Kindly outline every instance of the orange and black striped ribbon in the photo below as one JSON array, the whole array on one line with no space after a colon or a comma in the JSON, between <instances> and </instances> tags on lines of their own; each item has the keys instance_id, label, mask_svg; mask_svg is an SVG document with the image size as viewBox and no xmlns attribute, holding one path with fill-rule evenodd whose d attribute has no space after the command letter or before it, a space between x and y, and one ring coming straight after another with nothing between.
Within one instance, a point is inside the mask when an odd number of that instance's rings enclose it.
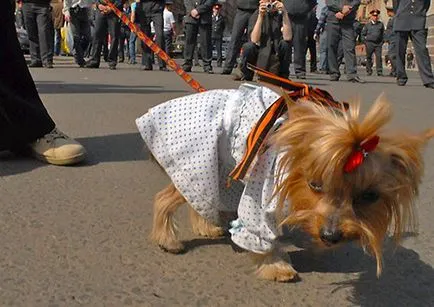
<instances>
[{"instance_id":1,"label":"orange and black striped ribbon","mask_svg":"<svg viewBox=\"0 0 434 307\"><path fill-rule=\"evenodd\" d=\"M251 164L264 145L264 141L269 134L277 119L287 112L287 103L283 96L275 101L263 114L249 134L246 143L246 151L240 163L233 169L228 178L227 186L230 186L231 180L242 180L245 176ZM260 81L280 87L287 92L288 96L294 100L305 98L310 101L324 105L339 110L345 110L349 107L348 103L339 103L326 91L308 86L307 84L299 83L283 78L249 64L249 68L254 71L258 76Z\"/></svg>"},{"instance_id":2,"label":"orange and black striped ribbon","mask_svg":"<svg viewBox=\"0 0 434 307\"><path fill-rule=\"evenodd\" d=\"M132 32L136 34L139 39L144 43L160 58L167 63L167 65L181 77L191 87L198 92L203 92L207 90L202 86L179 66L169 55L156 44L137 26L130 20L126 14L121 11L109 0L101 0L105 5L109 6L112 11L116 14L123 23L129 27Z\"/></svg>"}]
</instances>

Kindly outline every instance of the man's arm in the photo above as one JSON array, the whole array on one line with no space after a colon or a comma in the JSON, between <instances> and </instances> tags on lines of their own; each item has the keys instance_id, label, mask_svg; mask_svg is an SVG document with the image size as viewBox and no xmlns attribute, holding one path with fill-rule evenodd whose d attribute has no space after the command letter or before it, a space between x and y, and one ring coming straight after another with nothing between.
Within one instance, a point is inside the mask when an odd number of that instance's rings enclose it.
<instances>
[{"instance_id":1,"label":"man's arm","mask_svg":"<svg viewBox=\"0 0 434 307\"><path fill-rule=\"evenodd\" d=\"M202 14L206 12L211 11L213 5L217 3L217 0L207 0L203 3L202 3L195 8L198 12L200 14Z\"/></svg>"},{"instance_id":2,"label":"man's arm","mask_svg":"<svg viewBox=\"0 0 434 307\"><path fill-rule=\"evenodd\" d=\"M343 7L340 6L336 0L326 0L325 2L328 9L329 10L335 13L341 12L341 11Z\"/></svg>"},{"instance_id":3,"label":"man's arm","mask_svg":"<svg viewBox=\"0 0 434 307\"><path fill-rule=\"evenodd\" d=\"M282 31L283 40L288 41L292 40L292 27L289 18L288 12L287 12L285 7L282 2L276 0L275 5L277 10L281 12L282 16L282 27L281 31Z\"/></svg>"},{"instance_id":4,"label":"man's arm","mask_svg":"<svg viewBox=\"0 0 434 307\"><path fill-rule=\"evenodd\" d=\"M252 31L250 36L251 42L257 45L261 44L260 43L261 34L262 30L262 26L264 19L264 13L259 12L258 16ZM261 10L261 6L259 9Z\"/></svg>"},{"instance_id":5,"label":"man's arm","mask_svg":"<svg viewBox=\"0 0 434 307\"><path fill-rule=\"evenodd\" d=\"M70 20L70 11L72 4L72 0L64 0L63 6L63 10L62 10L65 17L65 21L69 22Z\"/></svg>"}]
</instances>

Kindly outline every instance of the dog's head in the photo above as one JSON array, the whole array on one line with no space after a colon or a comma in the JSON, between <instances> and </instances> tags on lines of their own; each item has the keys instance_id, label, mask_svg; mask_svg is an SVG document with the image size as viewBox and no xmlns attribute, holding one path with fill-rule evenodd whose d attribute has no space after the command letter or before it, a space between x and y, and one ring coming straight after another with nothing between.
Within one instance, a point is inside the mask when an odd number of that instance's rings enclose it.
<instances>
[{"instance_id":1,"label":"dog's head","mask_svg":"<svg viewBox=\"0 0 434 307\"><path fill-rule=\"evenodd\" d=\"M380 96L362 121L359 117L359 103L351 104L348 111L338 111L312 103L304 102L290 105L288 113L289 119L271 138L271 143L284 152L279 167L280 184L276 187L281 206L289 200L291 210L288 216L284 217L283 224L298 226L308 232L320 246L327 247L354 240L359 241L362 247L377 258L377 274L381 274L382 264L382 244L389 228L397 240L405 230L414 230L415 225L414 204L423 171L422 150L427 141L433 136L433 130L420 134L398 133L390 134L384 133L382 129L391 117L390 105Z\"/></svg>"}]
</instances>

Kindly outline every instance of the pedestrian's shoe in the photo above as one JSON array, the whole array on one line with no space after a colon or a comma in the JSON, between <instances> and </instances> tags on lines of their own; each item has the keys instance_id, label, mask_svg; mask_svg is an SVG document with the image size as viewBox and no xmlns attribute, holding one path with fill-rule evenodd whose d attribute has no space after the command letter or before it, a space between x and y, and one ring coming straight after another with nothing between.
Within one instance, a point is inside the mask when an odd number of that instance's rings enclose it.
<instances>
[{"instance_id":1,"label":"pedestrian's shoe","mask_svg":"<svg viewBox=\"0 0 434 307\"><path fill-rule=\"evenodd\" d=\"M124 63L125 60L124 57L120 57L118 62L120 63Z\"/></svg>"},{"instance_id":2,"label":"pedestrian's shoe","mask_svg":"<svg viewBox=\"0 0 434 307\"><path fill-rule=\"evenodd\" d=\"M383 73L382 72L378 72L377 75L377 76L382 77L383 77Z\"/></svg>"},{"instance_id":3,"label":"pedestrian's shoe","mask_svg":"<svg viewBox=\"0 0 434 307\"><path fill-rule=\"evenodd\" d=\"M89 68L94 69L99 68L99 64L94 62L89 62L91 61L87 62L85 65L85 68Z\"/></svg>"},{"instance_id":4,"label":"pedestrian's shoe","mask_svg":"<svg viewBox=\"0 0 434 307\"><path fill-rule=\"evenodd\" d=\"M159 70L162 71L168 71L170 70L166 67L160 67Z\"/></svg>"},{"instance_id":5,"label":"pedestrian's shoe","mask_svg":"<svg viewBox=\"0 0 434 307\"><path fill-rule=\"evenodd\" d=\"M330 81L339 81L340 78L339 75L331 75L330 77Z\"/></svg>"},{"instance_id":6,"label":"pedestrian's shoe","mask_svg":"<svg viewBox=\"0 0 434 307\"><path fill-rule=\"evenodd\" d=\"M313 68L309 71L312 73L318 73L318 70L315 68Z\"/></svg>"},{"instance_id":7,"label":"pedestrian's shoe","mask_svg":"<svg viewBox=\"0 0 434 307\"><path fill-rule=\"evenodd\" d=\"M129 64L134 65L138 63L134 60L132 59L130 59L128 63Z\"/></svg>"},{"instance_id":8,"label":"pedestrian's shoe","mask_svg":"<svg viewBox=\"0 0 434 307\"><path fill-rule=\"evenodd\" d=\"M214 73L212 67L208 67L210 68L204 68L204 72L209 74L213 74Z\"/></svg>"},{"instance_id":9,"label":"pedestrian's shoe","mask_svg":"<svg viewBox=\"0 0 434 307\"><path fill-rule=\"evenodd\" d=\"M362 84L366 83L366 81L362 79L358 76L351 78L347 81L354 83L358 83Z\"/></svg>"},{"instance_id":10,"label":"pedestrian's shoe","mask_svg":"<svg viewBox=\"0 0 434 307\"><path fill-rule=\"evenodd\" d=\"M150 66L143 65L141 68L142 70L147 71L151 71L154 69L152 68L154 67Z\"/></svg>"},{"instance_id":11,"label":"pedestrian's shoe","mask_svg":"<svg viewBox=\"0 0 434 307\"><path fill-rule=\"evenodd\" d=\"M116 64L109 64L109 69L112 70L116 70Z\"/></svg>"},{"instance_id":12,"label":"pedestrian's shoe","mask_svg":"<svg viewBox=\"0 0 434 307\"><path fill-rule=\"evenodd\" d=\"M391 77L396 77L396 73L392 72L390 72L388 76Z\"/></svg>"},{"instance_id":13,"label":"pedestrian's shoe","mask_svg":"<svg viewBox=\"0 0 434 307\"><path fill-rule=\"evenodd\" d=\"M427 88L434 89L434 83L427 83L429 84L425 84L423 85Z\"/></svg>"},{"instance_id":14,"label":"pedestrian's shoe","mask_svg":"<svg viewBox=\"0 0 434 307\"><path fill-rule=\"evenodd\" d=\"M236 72L232 78L235 81L252 81L252 78L248 78L244 76L245 75L240 72Z\"/></svg>"},{"instance_id":15,"label":"pedestrian's shoe","mask_svg":"<svg viewBox=\"0 0 434 307\"><path fill-rule=\"evenodd\" d=\"M400 86L405 86L407 82L407 80L399 80L398 78L397 83L397 85Z\"/></svg>"},{"instance_id":16,"label":"pedestrian's shoe","mask_svg":"<svg viewBox=\"0 0 434 307\"><path fill-rule=\"evenodd\" d=\"M230 75L232 73L232 69L226 68L225 67L221 73L223 75Z\"/></svg>"},{"instance_id":17,"label":"pedestrian's shoe","mask_svg":"<svg viewBox=\"0 0 434 307\"><path fill-rule=\"evenodd\" d=\"M28 67L33 68L38 68L43 67L42 62L31 62L28 66Z\"/></svg>"},{"instance_id":18,"label":"pedestrian's shoe","mask_svg":"<svg viewBox=\"0 0 434 307\"><path fill-rule=\"evenodd\" d=\"M183 64L182 69L186 72L191 72L192 68L191 66L184 66Z\"/></svg>"},{"instance_id":19,"label":"pedestrian's shoe","mask_svg":"<svg viewBox=\"0 0 434 307\"><path fill-rule=\"evenodd\" d=\"M53 63L52 62L48 62L43 65L45 68L52 69L53 67Z\"/></svg>"},{"instance_id":20,"label":"pedestrian's shoe","mask_svg":"<svg viewBox=\"0 0 434 307\"><path fill-rule=\"evenodd\" d=\"M220 67L218 68L222 67L222 63L219 63L218 61L217 66L218 67Z\"/></svg>"},{"instance_id":21,"label":"pedestrian's shoe","mask_svg":"<svg viewBox=\"0 0 434 307\"><path fill-rule=\"evenodd\" d=\"M372 71L368 72L367 71L367 76L372 76Z\"/></svg>"},{"instance_id":22,"label":"pedestrian's shoe","mask_svg":"<svg viewBox=\"0 0 434 307\"><path fill-rule=\"evenodd\" d=\"M304 74L298 74L297 76L296 74L296 78L304 80L306 79L306 75Z\"/></svg>"},{"instance_id":23,"label":"pedestrian's shoe","mask_svg":"<svg viewBox=\"0 0 434 307\"><path fill-rule=\"evenodd\" d=\"M83 146L76 141L55 128L50 132L30 145L30 149L34 157L45 162L56 165L70 165L78 163L84 160L86 152Z\"/></svg>"}]
</instances>

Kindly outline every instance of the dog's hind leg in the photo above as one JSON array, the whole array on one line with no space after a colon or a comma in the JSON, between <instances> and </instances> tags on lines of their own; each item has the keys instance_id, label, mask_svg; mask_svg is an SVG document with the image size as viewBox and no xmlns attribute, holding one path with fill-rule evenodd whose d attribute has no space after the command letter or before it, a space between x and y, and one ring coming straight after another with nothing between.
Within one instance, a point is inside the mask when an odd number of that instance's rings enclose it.
<instances>
[{"instance_id":1,"label":"dog's hind leg","mask_svg":"<svg viewBox=\"0 0 434 307\"><path fill-rule=\"evenodd\" d=\"M197 235L204 237L215 238L223 236L225 231L222 227L216 226L214 225L210 222L206 220L200 215L190 206L190 219L192 227L193 232Z\"/></svg>"},{"instance_id":2,"label":"dog's hind leg","mask_svg":"<svg viewBox=\"0 0 434 307\"><path fill-rule=\"evenodd\" d=\"M176 227L173 215L178 208L186 202L184 198L172 183L155 195L154 206L153 224L150 238L164 250L173 253L179 253L184 250L184 246L177 238L177 234Z\"/></svg>"},{"instance_id":3,"label":"dog's hind leg","mask_svg":"<svg viewBox=\"0 0 434 307\"><path fill-rule=\"evenodd\" d=\"M252 257L257 267L255 274L261 279L268 280L283 282L296 281L298 280L298 275L297 271L293 268L290 262L285 261L280 252L275 249L271 252L267 254L260 254L252 253Z\"/></svg>"}]
</instances>

